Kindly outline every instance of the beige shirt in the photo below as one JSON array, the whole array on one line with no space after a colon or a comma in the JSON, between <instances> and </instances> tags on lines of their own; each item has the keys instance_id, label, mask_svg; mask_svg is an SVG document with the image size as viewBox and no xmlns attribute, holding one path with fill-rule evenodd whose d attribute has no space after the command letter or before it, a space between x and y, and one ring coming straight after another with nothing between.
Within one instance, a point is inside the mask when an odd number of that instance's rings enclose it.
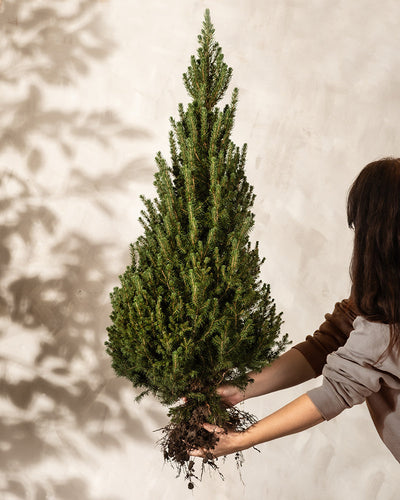
<instances>
[{"instance_id":1,"label":"beige shirt","mask_svg":"<svg viewBox=\"0 0 400 500\"><path fill-rule=\"evenodd\" d=\"M307 393L324 418L330 420L346 409L366 401L367 405L376 428L380 436L395 458L400 462L400 357L391 353L385 358L378 360L388 346L390 335L389 325L381 323L371 322L358 315L353 322L353 329L344 345L327 355L325 364L322 370L323 382L321 386L311 390ZM303 354L307 354L306 349L302 349Z\"/></svg>"}]
</instances>

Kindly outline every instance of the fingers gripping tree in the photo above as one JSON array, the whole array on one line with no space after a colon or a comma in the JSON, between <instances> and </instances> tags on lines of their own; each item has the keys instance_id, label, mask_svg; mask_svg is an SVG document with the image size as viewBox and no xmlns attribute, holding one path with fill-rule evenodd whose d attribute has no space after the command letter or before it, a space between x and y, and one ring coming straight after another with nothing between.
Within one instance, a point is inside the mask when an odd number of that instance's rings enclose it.
<instances>
[{"instance_id":1,"label":"fingers gripping tree","mask_svg":"<svg viewBox=\"0 0 400 500\"><path fill-rule=\"evenodd\" d=\"M116 373L131 380L134 386L143 389L137 399L151 393L169 408L170 425L162 429L164 436L162 443L165 459L185 470L187 479L194 477L194 464L188 454L188 449L201 446L210 450L209 457L202 462L217 468L211 452L217 438L202 427L204 421L240 431L255 420L253 416L223 404L215 389L222 383L230 383L244 390L249 381L248 370L259 371L281 353L288 341L286 335L279 340L282 313L277 314L269 286L258 279L263 260L259 259L258 242L251 248L249 234L254 224L254 215L251 211L255 197L245 175L246 143L241 150L230 140L238 99L238 88L233 89L230 105L226 104L222 111L216 107L228 88L233 70L226 65L220 46L214 39L214 30L207 8L199 40L198 57L192 56L190 65L182 79L192 100L186 109L179 103L179 120L171 119L170 143L171 167L159 152L156 157L158 167L154 182L158 196L153 200L140 196L146 208L139 219L145 231L131 247L131 263L120 277L121 285L111 292L112 310L107 349ZM182 397L186 397L186 404L178 404Z\"/></svg>"}]
</instances>

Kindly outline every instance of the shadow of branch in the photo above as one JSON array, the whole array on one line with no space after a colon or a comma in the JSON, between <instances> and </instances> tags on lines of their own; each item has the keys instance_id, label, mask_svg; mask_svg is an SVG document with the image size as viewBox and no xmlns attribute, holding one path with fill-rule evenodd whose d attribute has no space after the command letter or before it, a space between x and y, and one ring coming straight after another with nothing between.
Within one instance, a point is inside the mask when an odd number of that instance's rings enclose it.
<instances>
[{"instance_id":1,"label":"shadow of branch","mask_svg":"<svg viewBox=\"0 0 400 500\"><path fill-rule=\"evenodd\" d=\"M47 144L55 145L68 163L74 157L76 146L83 139L104 150L113 145L115 140L130 140L150 137L147 132L126 123L110 108L93 110L85 113L80 109L66 110L64 104L49 106L45 98L46 89L75 84L90 71L92 65L103 62L117 46L107 32L95 2L88 0L72 2L55 1L45 7L35 0L28 3L9 0L4 2L0 22L0 86L3 91L0 125L0 155L10 151L23 158L22 167L8 167L0 177L0 213L3 221L0 226L0 318L6 327L0 337L9 348L0 352L1 373L0 392L6 407L0 424L0 467L2 478L1 492L12 494L16 498L102 500L116 500L116 497L94 496L90 494L87 479L73 475L67 479L28 477L26 471L50 460L61 463L70 455L84 462L100 451L122 448L127 438L140 442L155 442L139 419L132 417L126 394L132 391L128 383L116 378L104 350L105 328L108 323L109 305L108 297L109 285L116 279L110 272L109 251L113 245L103 241L96 243L76 230L61 234L62 221L47 199L49 192L46 185L36 180L38 172L45 165ZM91 175L77 169L70 171L72 182L65 194L87 199L111 217L114 209L107 201L107 192L121 193L127 189L127 181L150 181L154 169L142 158L129 161L112 171ZM162 415L153 409L150 417L158 426Z\"/></svg>"}]
</instances>

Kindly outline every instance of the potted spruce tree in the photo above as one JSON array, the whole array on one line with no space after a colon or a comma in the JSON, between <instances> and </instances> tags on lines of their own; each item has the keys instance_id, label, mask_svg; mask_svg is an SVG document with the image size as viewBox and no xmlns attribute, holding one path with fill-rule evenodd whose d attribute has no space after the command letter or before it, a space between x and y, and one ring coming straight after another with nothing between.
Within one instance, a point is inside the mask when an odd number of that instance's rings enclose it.
<instances>
[{"instance_id":1,"label":"potted spruce tree","mask_svg":"<svg viewBox=\"0 0 400 500\"><path fill-rule=\"evenodd\" d=\"M153 201L141 196L147 211L142 210L140 219L144 232L131 247L131 263L120 277L120 285L111 292L112 312L106 345L116 374L129 379L135 388L141 388L137 401L147 394L154 394L161 403L169 407L170 423L162 429L163 435L161 442L165 459L177 467L179 474L184 470L189 488L193 488L194 460L189 457L188 450L200 446L210 450L207 458L202 460L202 473L206 464L218 470L212 450L217 438L203 428L202 423L208 422L227 429L242 430L255 421L255 417L236 408L224 405L216 391L221 383L230 383L244 390L251 380L248 375L249 370L259 371L281 353L288 341L287 335L280 337L281 317L270 294L270 286L259 280L260 267L264 260L259 258L258 241L252 249L248 236L254 224L254 214L250 211L256 197L245 176L246 143L240 150L230 139L238 100L238 88L233 89L230 103L221 110L216 106L227 90L233 71L226 65L220 46L214 39L214 29L207 8L199 40L198 57L192 56L190 65L183 77L184 84L192 100L185 108L179 103L179 121L171 118L170 145L171 165L158 153L155 160L158 166L154 182L158 196ZM239 452L236 456L239 464L242 457Z\"/></svg>"}]
</instances>

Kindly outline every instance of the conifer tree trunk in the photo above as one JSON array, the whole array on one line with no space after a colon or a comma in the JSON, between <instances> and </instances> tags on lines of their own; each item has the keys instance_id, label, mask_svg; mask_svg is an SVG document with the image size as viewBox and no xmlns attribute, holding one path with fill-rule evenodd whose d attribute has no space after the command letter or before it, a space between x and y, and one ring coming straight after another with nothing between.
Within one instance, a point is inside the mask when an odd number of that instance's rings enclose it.
<instances>
[{"instance_id":1,"label":"conifer tree trunk","mask_svg":"<svg viewBox=\"0 0 400 500\"><path fill-rule=\"evenodd\" d=\"M190 65L183 77L184 84L192 100L186 109L179 103L179 120L171 119L170 143L171 167L158 151L156 158L158 168L154 182L158 196L153 200L140 196L147 210L142 210L140 219L144 232L131 247L131 263L120 277L120 285L111 292L112 311L106 346L116 373L129 379L135 387L142 389L137 401L147 394L154 394L169 410L170 424L163 429L162 445L165 459L177 466L179 473L183 470L193 488L194 467L187 450L201 446L210 450L209 458L202 461L217 469L212 453L216 437L201 426L204 421L229 429L242 430L255 420L253 416L222 403L216 389L222 383L230 383L244 390L250 380L247 374L250 370L260 371L281 353L288 341L286 335L280 338L281 313L277 313L268 285L259 280L260 267L265 259L259 260L258 241L252 249L249 234L254 224L254 215L251 211L255 195L245 176L246 143L241 149L230 140L238 99L238 88L233 90L230 102L221 110L216 106L227 90L233 71L226 64L220 47L214 39L214 29L207 8L199 40L198 57L192 56ZM187 403L177 405L184 396Z\"/></svg>"}]
</instances>

